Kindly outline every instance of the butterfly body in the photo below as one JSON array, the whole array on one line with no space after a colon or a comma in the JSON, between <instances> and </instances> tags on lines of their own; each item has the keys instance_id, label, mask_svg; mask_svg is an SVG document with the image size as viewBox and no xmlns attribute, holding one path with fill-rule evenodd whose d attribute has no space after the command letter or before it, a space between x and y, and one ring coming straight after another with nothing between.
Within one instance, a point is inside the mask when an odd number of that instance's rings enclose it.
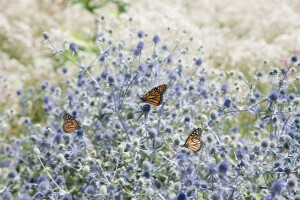
<instances>
[{"instance_id":1,"label":"butterfly body","mask_svg":"<svg viewBox=\"0 0 300 200\"><path fill-rule=\"evenodd\" d=\"M160 85L156 87L155 87L148 92L144 95L141 98L142 101L148 103L152 105L158 106L161 105L161 104L163 100L163 95L167 88L167 85L165 84L161 85Z\"/></svg>"},{"instance_id":2,"label":"butterfly body","mask_svg":"<svg viewBox=\"0 0 300 200\"><path fill-rule=\"evenodd\" d=\"M190 134L186 140L184 145L183 146L189 149L194 152L197 152L201 150L202 145L202 141L200 139L201 133L202 135L202 129L200 128L195 129L191 134Z\"/></svg>"},{"instance_id":3,"label":"butterfly body","mask_svg":"<svg viewBox=\"0 0 300 200\"><path fill-rule=\"evenodd\" d=\"M71 133L80 128L79 124L74 117L66 113L66 114L63 115L64 125L63 123L63 128L64 132L69 133Z\"/></svg>"}]
</instances>

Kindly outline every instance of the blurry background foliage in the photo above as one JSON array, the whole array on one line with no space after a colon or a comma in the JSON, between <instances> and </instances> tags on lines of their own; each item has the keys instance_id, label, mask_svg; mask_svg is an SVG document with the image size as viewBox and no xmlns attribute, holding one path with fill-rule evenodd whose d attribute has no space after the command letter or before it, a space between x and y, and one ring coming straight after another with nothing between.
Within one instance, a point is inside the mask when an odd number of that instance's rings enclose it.
<instances>
[{"instance_id":1,"label":"blurry background foliage","mask_svg":"<svg viewBox=\"0 0 300 200\"><path fill-rule=\"evenodd\" d=\"M105 0L47 0L43 1L35 0L0 1L0 74L2 78L0 82L0 113L17 113L20 108L17 103L17 97L16 93L18 89L26 91L31 86L39 87L45 80L64 88L60 80L68 79L77 74L78 69L74 67L68 68L68 74L64 75L61 71L62 66L67 65L66 60L51 54L43 42L42 33L48 31L54 44L64 49L70 41L74 41L79 46L80 54L85 56L87 61L94 57L97 53L95 41L99 34L104 31L110 31L111 38L120 39L129 42L135 42L134 38L140 29L149 35L159 34L163 40L169 43L182 39L181 33L184 31L194 39L189 45L188 52L195 52L202 45L203 49L199 54L205 61L206 67L223 69L228 72L232 69L243 72L248 81L260 68L264 73L268 73L269 67L273 65L279 67L286 64L289 56L294 53L299 53L300 39L300 14L297 10L300 6L300 1L294 0L288 2L268 0L261 3L228 0L222 1L214 0L210 1L174 0L151 1L147 0L139 1ZM42 116L34 111L30 111L36 121L43 121ZM11 122L12 126L17 133L17 122ZM195 55L191 53L190 61ZM264 65L263 61L267 61L268 65ZM129 43L128 48L133 47ZM258 88L264 88L260 84Z\"/></svg>"},{"instance_id":2,"label":"blurry background foliage","mask_svg":"<svg viewBox=\"0 0 300 200\"><path fill-rule=\"evenodd\" d=\"M127 11L127 6L128 4L123 0L73 0L73 2L75 5L79 5L83 8L87 10L92 13L96 13L96 9L97 10L100 8L104 7L108 4L115 4L117 7L117 14L119 14L123 13Z\"/></svg>"}]
</instances>

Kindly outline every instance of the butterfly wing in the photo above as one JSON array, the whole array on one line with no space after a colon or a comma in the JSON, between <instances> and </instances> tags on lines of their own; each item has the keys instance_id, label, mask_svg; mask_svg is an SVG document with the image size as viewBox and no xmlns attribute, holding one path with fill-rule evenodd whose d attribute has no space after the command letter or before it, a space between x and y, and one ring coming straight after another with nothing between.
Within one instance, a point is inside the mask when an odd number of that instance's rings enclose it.
<instances>
[{"instance_id":1,"label":"butterfly wing","mask_svg":"<svg viewBox=\"0 0 300 200\"><path fill-rule=\"evenodd\" d=\"M163 85L158 86L152 89L144 95L141 99L144 102L148 103L152 105L158 106L161 105L161 104L163 100L163 95L167 88L167 85L163 84Z\"/></svg>"},{"instance_id":2,"label":"butterfly wing","mask_svg":"<svg viewBox=\"0 0 300 200\"><path fill-rule=\"evenodd\" d=\"M147 93L141 98L143 102L144 102L148 103L152 105L159 106L162 102L163 98L162 94L155 90L152 90Z\"/></svg>"},{"instance_id":3,"label":"butterfly wing","mask_svg":"<svg viewBox=\"0 0 300 200\"><path fill-rule=\"evenodd\" d=\"M68 114L64 114L63 118L64 120L63 128L64 132L69 133L71 133L80 128L79 124L75 119L75 118Z\"/></svg>"},{"instance_id":4,"label":"butterfly wing","mask_svg":"<svg viewBox=\"0 0 300 200\"><path fill-rule=\"evenodd\" d=\"M186 140L184 145L183 146L189 149L194 152L196 152L200 151L200 150L202 146L202 140L201 142L200 137L202 133L202 129L198 128L196 129L190 134Z\"/></svg>"},{"instance_id":5,"label":"butterfly wing","mask_svg":"<svg viewBox=\"0 0 300 200\"><path fill-rule=\"evenodd\" d=\"M167 89L167 85L166 84L162 84L162 85L156 87L156 88L159 92L163 94L166 90Z\"/></svg>"},{"instance_id":6,"label":"butterfly wing","mask_svg":"<svg viewBox=\"0 0 300 200\"><path fill-rule=\"evenodd\" d=\"M199 139L194 139L188 144L187 148L194 152L196 152L200 151L200 150L202 146L202 141Z\"/></svg>"}]
</instances>

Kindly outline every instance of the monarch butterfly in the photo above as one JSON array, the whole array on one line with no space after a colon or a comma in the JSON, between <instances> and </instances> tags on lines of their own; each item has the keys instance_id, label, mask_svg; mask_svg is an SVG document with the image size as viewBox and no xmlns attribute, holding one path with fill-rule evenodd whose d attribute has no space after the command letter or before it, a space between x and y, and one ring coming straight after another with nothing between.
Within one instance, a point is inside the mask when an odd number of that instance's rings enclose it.
<instances>
[{"instance_id":1,"label":"monarch butterfly","mask_svg":"<svg viewBox=\"0 0 300 200\"><path fill-rule=\"evenodd\" d=\"M66 113L66 114L63 115L63 117L64 123L62 127L63 127L64 132L69 133L71 133L80 128L79 124L75 119L75 118L71 116L72 115Z\"/></svg>"},{"instance_id":2,"label":"monarch butterfly","mask_svg":"<svg viewBox=\"0 0 300 200\"><path fill-rule=\"evenodd\" d=\"M161 104L163 100L163 95L167 88L167 85L165 84L161 85L160 85L156 87L155 87L145 94L141 98L142 101L148 103L152 105L158 106L161 105Z\"/></svg>"},{"instance_id":3,"label":"monarch butterfly","mask_svg":"<svg viewBox=\"0 0 300 200\"><path fill-rule=\"evenodd\" d=\"M202 129L200 128L195 129L191 134L190 134L186 140L184 145L183 146L189 149L194 152L196 152L200 151L200 150L202 146L202 141L200 139L201 133L202 135Z\"/></svg>"}]
</instances>

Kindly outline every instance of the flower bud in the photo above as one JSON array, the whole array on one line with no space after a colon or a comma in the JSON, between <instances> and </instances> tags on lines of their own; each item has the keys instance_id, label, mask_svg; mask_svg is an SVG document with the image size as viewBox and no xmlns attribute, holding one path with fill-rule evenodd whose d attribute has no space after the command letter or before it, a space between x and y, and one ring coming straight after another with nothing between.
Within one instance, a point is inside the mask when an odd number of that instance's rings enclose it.
<instances>
[{"instance_id":1,"label":"flower bud","mask_svg":"<svg viewBox=\"0 0 300 200\"><path fill-rule=\"evenodd\" d=\"M36 146L33 150L34 154L38 156L40 155L40 151Z\"/></svg>"}]
</instances>

